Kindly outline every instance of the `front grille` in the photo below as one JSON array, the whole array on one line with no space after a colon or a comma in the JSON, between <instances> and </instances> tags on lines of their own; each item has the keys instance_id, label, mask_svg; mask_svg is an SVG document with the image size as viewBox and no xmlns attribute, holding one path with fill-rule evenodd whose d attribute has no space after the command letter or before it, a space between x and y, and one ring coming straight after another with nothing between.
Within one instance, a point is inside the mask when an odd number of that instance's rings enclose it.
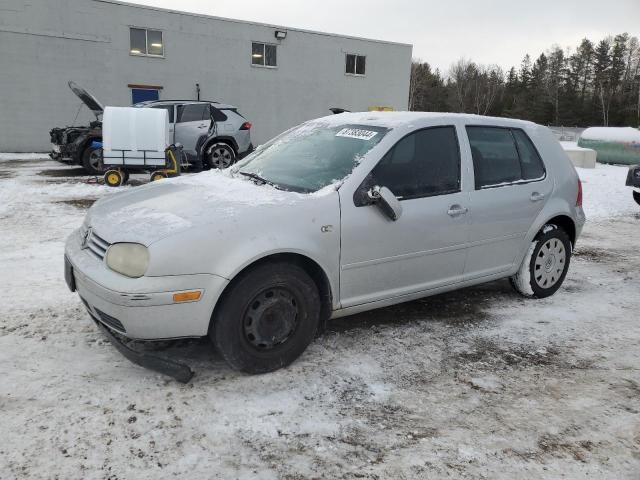
<instances>
[{"instance_id":1,"label":"front grille","mask_svg":"<svg viewBox=\"0 0 640 480\"><path fill-rule=\"evenodd\" d=\"M100 321L120 333L126 333L125 329L121 322L117 319L107 314L96 308L95 310L99 317Z\"/></svg>"},{"instance_id":2,"label":"front grille","mask_svg":"<svg viewBox=\"0 0 640 480\"><path fill-rule=\"evenodd\" d=\"M101 260L103 260L107 250L111 244L96 234L93 230L89 228L82 231L81 234L83 239L86 238L83 242L83 248L86 248L93 254Z\"/></svg>"}]
</instances>

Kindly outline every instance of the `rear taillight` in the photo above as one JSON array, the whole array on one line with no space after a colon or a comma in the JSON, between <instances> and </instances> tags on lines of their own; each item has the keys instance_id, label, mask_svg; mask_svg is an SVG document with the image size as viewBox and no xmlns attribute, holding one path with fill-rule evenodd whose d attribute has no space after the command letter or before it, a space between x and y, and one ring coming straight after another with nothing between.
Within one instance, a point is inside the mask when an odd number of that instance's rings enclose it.
<instances>
[{"instance_id":1,"label":"rear taillight","mask_svg":"<svg viewBox=\"0 0 640 480\"><path fill-rule=\"evenodd\" d=\"M249 122L245 122L241 125L240 130L250 130L252 126L253 125Z\"/></svg>"},{"instance_id":2,"label":"rear taillight","mask_svg":"<svg viewBox=\"0 0 640 480\"><path fill-rule=\"evenodd\" d=\"M576 201L576 207L582 207L583 197L582 183L580 179L578 179L578 191Z\"/></svg>"}]
</instances>

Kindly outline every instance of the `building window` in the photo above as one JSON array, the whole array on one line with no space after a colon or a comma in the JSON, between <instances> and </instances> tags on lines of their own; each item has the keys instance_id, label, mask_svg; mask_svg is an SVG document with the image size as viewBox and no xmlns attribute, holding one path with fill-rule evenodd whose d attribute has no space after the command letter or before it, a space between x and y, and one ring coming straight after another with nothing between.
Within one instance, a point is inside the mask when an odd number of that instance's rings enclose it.
<instances>
[{"instance_id":1,"label":"building window","mask_svg":"<svg viewBox=\"0 0 640 480\"><path fill-rule=\"evenodd\" d=\"M252 55L251 62L253 66L273 67L277 67L277 46L272 44L267 44L255 42L252 42Z\"/></svg>"},{"instance_id":2,"label":"building window","mask_svg":"<svg viewBox=\"0 0 640 480\"><path fill-rule=\"evenodd\" d=\"M141 102L151 101L155 101L159 100L159 89L155 88L139 88L131 87L132 104L134 105Z\"/></svg>"},{"instance_id":3,"label":"building window","mask_svg":"<svg viewBox=\"0 0 640 480\"><path fill-rule=\"evenodd\" d=\"M346 54L345 59L345 73L349 75L355 75L364 76L366 71L366 56L353 54Z\"/></svg>"},{"instance_id":4,"label":"building window","mask_svg":"<svg viewBox=\"0 0 640 480\"><path fill-rule=\"evenodd\" d=\"M132 28L130 30L130 54L135 55L149 56L164 57L164 50L163 35L162 31L139 28Z\"/></svg>"}]
</instances>

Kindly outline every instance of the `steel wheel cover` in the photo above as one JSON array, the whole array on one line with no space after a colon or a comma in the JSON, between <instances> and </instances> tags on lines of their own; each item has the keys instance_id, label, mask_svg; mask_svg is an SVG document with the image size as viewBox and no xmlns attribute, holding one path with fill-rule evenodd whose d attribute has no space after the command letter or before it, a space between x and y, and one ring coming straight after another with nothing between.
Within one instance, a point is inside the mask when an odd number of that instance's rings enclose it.
<instances>
[{"instance_id":1,"label":"steel wheel cover","mask_svg":"<svg viewBox=\"0 0 640 480\"><path fill-rule=\"evenodd\" d=\"M566 263L567 253L563 243L558 238L553 238L546 241L540 249L535 259L534 268L534 278L536 283L540 288L547 289L552 287L561 279Z\"/></svg>"}]
</instances>

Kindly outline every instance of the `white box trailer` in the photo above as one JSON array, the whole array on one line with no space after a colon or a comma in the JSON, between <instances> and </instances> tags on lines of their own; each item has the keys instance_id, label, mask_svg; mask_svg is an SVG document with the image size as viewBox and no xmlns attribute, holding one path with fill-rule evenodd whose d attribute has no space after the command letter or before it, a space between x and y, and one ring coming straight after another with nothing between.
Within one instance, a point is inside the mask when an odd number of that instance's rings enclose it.
<instances>
[{"instance_id":1,"label":"white box trailer","mask_svg":"<svg viewBox=\"0 0 640 480\"><path fill-rule=\"evenodd\" d=\"M182 155L180 148L170 146L169 124L168 113L166 109L143 108L135 107L105 107L103 117L103 151L102 158L103 166L106 170L104 177L106 184L110 186L120 186L127 182L131 171L151 172L151 181L180 174L180 162Z\"/></svg>"},{"instance_id":2,"label":"white box trailer","mask_svg":"<svg viewBox=\"0 0 640 480\"><path fill-rule=\"evenodd\" d=\"M165 150L169 145L169 124L167 110L163 109L128 107L106 107L103 116L103 162L105 166L141 167L148 166L153 169L166 166Z\"/></svg>"}]
</instances>

